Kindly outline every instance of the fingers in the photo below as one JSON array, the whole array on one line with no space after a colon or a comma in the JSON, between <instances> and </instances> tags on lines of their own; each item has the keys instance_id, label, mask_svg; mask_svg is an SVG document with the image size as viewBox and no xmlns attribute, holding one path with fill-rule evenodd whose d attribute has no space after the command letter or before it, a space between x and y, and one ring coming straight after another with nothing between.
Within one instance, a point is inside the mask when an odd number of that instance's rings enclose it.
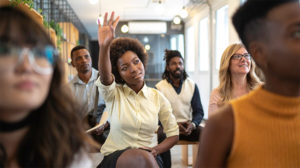
<instances>
[{"instance_id":1,"label":"fingers","mask_svg":"<svg viewBox=\"0 0 300 168\"><path fill-rule=\"evenodd\" d=\"M107 21L108 13L106 11L105 14L104 19L103 26L106 26L107 25Z\"/></svg>"},{"instance_id":2,"label":"fingers","mask_svg":"<svg viewBox=\"0 0 300 168\"><path fill-rule=\"evenodd\" d=\"M104 16L103 26L108 26L112 25L114 29L115 29L118 23L120 18L119 15L114 21L114 18L115 12L112 12L110 17L108 21L108 13L106 12ZM98 25L102 26L101 25L99 19L98 20Z\"/></svg>"},{"instance_id":3,"label":"fingers","mask_svg":"<svg viewBox=\"0 0 300 168\"><path fill-rule=\"evenodd\" d=\"M116 13L112 12L109 20L108 25L112 25L114 18L114 14Z\"/></svg>"},{"instance_id":4,"label":"fingers","mask_svg":"<svg viewBox=\"0 0 300 168\"><path fill-rule=\"evenodd\" d=\"M119 15L113 23L113 28L115 29L119 21L120 17Z\"/></svg>"},{"instance_id":5,"label":"fingers","mask_svg":"<svg viewBox=\"0 0 300 168\"><path fill-rule=\"evenodd\" d=\"M186 128L180 124L178 124L181 130L187 131L186 130Z\"/></svg>"}]
</instances>

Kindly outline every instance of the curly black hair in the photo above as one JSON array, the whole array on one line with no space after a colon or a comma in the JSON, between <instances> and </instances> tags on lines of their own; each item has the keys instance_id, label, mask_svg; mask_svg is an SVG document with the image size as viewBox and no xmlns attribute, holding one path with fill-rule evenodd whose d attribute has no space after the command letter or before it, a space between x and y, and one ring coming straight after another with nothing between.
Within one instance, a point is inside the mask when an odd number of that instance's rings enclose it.
<instances>
[{"instance_id":1,"label":"curly black hair","mask_svg":"<svg viewBox=\"0 0 300 168\"><path fill-rule=\"evenodd\" d=\"M146 70L146 66L148 55L145 50L142 44L136 39L125 37L119 37L121 38L116 38L112 43L110 47L110 57L112 69L112 72L115 78L115 82L119 84L125 84L125 82L120 75L118 70L117 63L118 59L125 53L128 51L131 51L135 53L142 62Z\"/></svg>"},{"instance_id":2,"label":"curly black hair","mask_svg":"<svg viewBox=\"0 0 300 168\"><path fill-rule=\"evenodd\" d=\"M162 79L167 79L169 82L170 78L170 73L167 69L167 65L168 66L171 59L175 57L179 57L183 60L184 60L182 56L181 57L181 53L177 50L171 50L165 49L165 54L164 59L166 62L165 70L162 75ZM188 76L184 68L183 73L183 80L185 80Z\"/></svg>"},{"instance_id":3,"label":"curly black hair","mask_svg":"<svg viewBox=\"0 0 300 168\"><path fill-rule=\"evenodd\" d=\"M271 10L276 7L286 3L294 2L298 2L298 0L247 0L234 14L232 18L232 22L241 40L247 49L249 49L249 43L254 40L264 40L268 39L269 35L267 30L266 29L266 23L265 18L270 10Z\"/></svg>"}]
</instances>

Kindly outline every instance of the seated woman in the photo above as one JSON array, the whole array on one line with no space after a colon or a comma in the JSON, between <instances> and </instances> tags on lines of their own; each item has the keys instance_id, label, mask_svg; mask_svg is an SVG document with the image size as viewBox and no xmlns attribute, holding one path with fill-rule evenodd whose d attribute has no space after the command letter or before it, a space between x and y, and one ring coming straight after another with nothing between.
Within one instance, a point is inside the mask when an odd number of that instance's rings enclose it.
<instances>
[{"instance_id":1,"label":"seated woman","mask_svg":"<svg viewBox=\"0 0 300 168\"><path fill-rule=\"evenodd\" d=\"M92 163L87 154L88 149L86 140L89 140L84 131L81 127L79 117L75 115L79 108L75 106L73 100L68 94L63 85L63 69L62 62L58 57L55 51L54 46L44 28L35 21L30 14L30 9L15 7L11 7L8 2L1 1L0 6L0 96L0 167L59 167L63 168L70 167L91 167Z\"/></svg>"},{"instance_id":2,"label":"seated woman","mask_svg":"<svg viewBox=\"0 0 300 168\"><path fill-rule=\"evenodd\" d=\"M147 87L144 81L145 69L144 67L146 62L147 56L142 44L137 40L129 38L120 38L114 39L115 29L119 20L119 16L115 21L113 12L108 22L106 12L103 25L99 23L98 34L98 39L100 50L98 67L100 76L96 83L99 88L99 91L103 96L107 106L107 110L109 114L110 122L110 132L104 144L101 149L101 153L105 155L103 160L98 167L108 167L112 168L117 167L164 167L159 154L168 150L177 143L179 132L176 120L172 112L171 106L167 99L158 90ZM161 143L157 145L156 134L159 119L164 127L164 131L168 137Z\"/></svg>"},{"instance_id":3,"label":"seated woman","mask_svg":"<svg viewBox=\"0 0 300 168\"><path fill-rule=\"evenodd\" d=\"M223 53L221 60L219 72L219 79L220 83L219 86L212 91L209 102L208 115L209 119L212 114L213 114L222 106L230 100L241 96L247 93L257 87L260 83L259 79L255 73L255 64L250 55L242 44L233 44L228 46Z\"/></svg>"}]
</instances>

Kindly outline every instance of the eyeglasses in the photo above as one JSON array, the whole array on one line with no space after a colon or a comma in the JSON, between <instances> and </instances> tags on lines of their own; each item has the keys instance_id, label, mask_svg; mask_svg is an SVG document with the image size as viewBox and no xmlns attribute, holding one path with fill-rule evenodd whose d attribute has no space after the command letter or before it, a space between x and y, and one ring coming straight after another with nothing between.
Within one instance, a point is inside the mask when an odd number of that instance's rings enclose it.
<instances>
[{"instance_id":1,"label":"eyeglasses","mask_svg":"<svg viewBox=\"0 0 300 168\"><path fill-rule=\"evenodd\" d=\"M235 54L230 58L236 60L241 60L242 56L243 57L248 60L252 59L251 58L251 55L248 53L244 54Z\"/></svg>"},{"instance_id":2,"label":"eyeglasses","mask_svg":"<svg viewBox=\"0 0 300 168\"><path fill-rule=\"evenodd\" d=\"M28 48L19 47L11 45L4 44L0 44L0 58L10 58L11 61L17 65L18 65L24 61L25 57L26 56L27 56L30 64L36 72L45 75L51 74L53 70L53 66L58 57L58 51L51 46L42 47Z\"/></svg>"}]
</instances>

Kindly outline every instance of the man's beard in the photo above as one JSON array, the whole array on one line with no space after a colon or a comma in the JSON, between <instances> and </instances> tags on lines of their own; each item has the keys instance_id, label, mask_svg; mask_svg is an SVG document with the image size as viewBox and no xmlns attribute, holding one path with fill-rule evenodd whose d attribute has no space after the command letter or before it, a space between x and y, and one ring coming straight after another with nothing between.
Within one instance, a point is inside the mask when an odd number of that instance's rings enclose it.
<instances>
[{"instance_id":1,"label":"man's beard","mask_svg":"<svg viewBox=\"0 0 300 168\"><path fill-rule=\"evenodd\" d=\"M182 78L183 74L183 70L177 69L173 71L170 71L171 76L176 79L178 79ZM178 71L181 73L176 73Z\"/></svg>"}]
</instances>

